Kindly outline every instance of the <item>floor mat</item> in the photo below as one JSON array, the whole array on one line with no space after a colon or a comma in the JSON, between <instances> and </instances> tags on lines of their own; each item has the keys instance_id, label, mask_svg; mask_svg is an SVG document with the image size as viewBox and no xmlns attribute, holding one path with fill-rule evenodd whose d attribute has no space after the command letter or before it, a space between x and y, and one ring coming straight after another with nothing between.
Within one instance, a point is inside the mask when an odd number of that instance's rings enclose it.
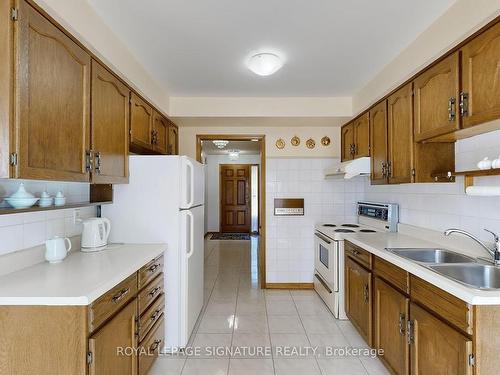
<instances>
[{"instance_id":1,"label":"floor mat","mask_svg":"<svg viewBox=\"0 0 500 375\"><path fill-rule=\"evenodd\" d=\"M247 233L215 233L213 234L212 234L210 239L213 240L250 240L250 235Z\"/></svg>"}]
</instances>

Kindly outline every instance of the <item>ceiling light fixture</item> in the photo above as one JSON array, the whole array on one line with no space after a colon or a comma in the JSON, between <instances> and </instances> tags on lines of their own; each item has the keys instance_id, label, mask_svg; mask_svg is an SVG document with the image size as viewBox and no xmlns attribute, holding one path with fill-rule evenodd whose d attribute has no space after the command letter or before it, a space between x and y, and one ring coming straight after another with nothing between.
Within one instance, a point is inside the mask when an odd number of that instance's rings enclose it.
<instances>
[{"instance_id":1,"label":"ceiling light fixture","mask_svg":"<svg viewBox=\"0 0 500 375\"><path fill-rule=\"evenodd\" d=\"M229 159L235 161L233 160L238 160L239 158L240 151L238 150L230 150L228 151Z\"/></svg>"},{"instance_id":2,"label":"ceiling light fixture","mask_svg":"<svg viewBox=\"0 0 500 375\"><path fill-rule=\"evenodd\" d=\"M226 147L229 142L230 141L224 140L212 140L213 143L218 149L222 149Z\"/></svg>"},{"instance_id":3,"label":"ceiling light fixture","mask_svg":"<svg viewBox=\"0 0 500 375\"><path fill-rule=\"evenodd\" d=\"M283 65L281 58L277 55L273 53L259 53L254 55L249 59L247 63L247 67L253 72L258 75L263 76L268 76L273 74L279 70Z\"/></svg>"}]
</instances>

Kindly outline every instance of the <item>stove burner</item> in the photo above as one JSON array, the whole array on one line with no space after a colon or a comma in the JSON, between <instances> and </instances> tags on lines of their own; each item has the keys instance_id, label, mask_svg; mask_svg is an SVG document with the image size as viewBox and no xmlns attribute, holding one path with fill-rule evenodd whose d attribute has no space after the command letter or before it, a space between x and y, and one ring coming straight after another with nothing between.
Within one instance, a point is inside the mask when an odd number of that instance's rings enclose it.
<instances>
[{"instance_id":1,"label":"stove burner","mask_svg":"<svg viewBox=\"0 0 500 375\"><path fill-rule=\"evenodd\" d=\"M367 229L363 229L359 230L359 232L369 233L373 233L377 232L375 230Z\"/></svg>"},{"instance_id":2,"label":"stove burner","mask_svg":"<svg viewBox=\"0 0 500 375\"><path fill-rule=\"evenodd\" d=\"M349 229L337 229L333 231L336 231L334 232L343 233L353 233L356 231Z\"/></svg>"},{"instance_id":3,"label":"stove burner","mask_svg":"<svg viewBox=\"0 0 500 375\"><path fill-rule=\"evenodd\" d=\"M357 228L360 226L356 224L343 224L340 226L345 227L353 228Z\"/></svg>"},{"instance_id":4,"label":"stove burner","mask_svg":"<svg viewBox=\"0 0 500 375\"><path fill-rule=\"evenodd\" d=\"M324 227L336 227L336 225L334 224L323 224Z\"/></svg>"}]
</instances>

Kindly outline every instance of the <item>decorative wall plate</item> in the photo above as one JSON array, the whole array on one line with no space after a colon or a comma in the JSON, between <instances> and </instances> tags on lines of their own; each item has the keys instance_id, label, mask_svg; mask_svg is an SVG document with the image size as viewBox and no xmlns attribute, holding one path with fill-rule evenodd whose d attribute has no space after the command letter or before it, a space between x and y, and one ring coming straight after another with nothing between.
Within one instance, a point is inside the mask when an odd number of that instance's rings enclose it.
<instances>
[{"instance_id":1,"label":"decorative wall plate","mask_svg":"<svg viewBox=\"0 0 500 375\"><path fill-rule=\"evenodd\" d=\"M315 147L315 143L314 139L310 138L306 141L306 145L309 149L313 149Z\"/></svg>"},{"instance_id":2,"label":"decorative wall plate","mask_svg":"<svg viewBox=\"0 0 500 375\"><path fill-rule=\"evenodd\" d=\"M279 149L283 149L285 146L285 141L281 138L276 141L276 147Z\"/></svg>"},{"instance_id":3,"label":"decorative wall plate","mask_svg":"<svg viewBox=\"0 0 500 375\"><path fill-rule=\"evenodd\" d=\"M294 146L298 146L300 143L300 138L298 136L294 136L291 140L291 144Z\"/></svg>"},{"instance_id":4,"label":"decorative wall plate","mask_svg":"<svg viewBox=\"0 0 500 375\"><path fill-rule=\"evenodd\" d=\"M331 142L330 138L328 136L324 136L321 140L321 144L324 146L328 146Z\"/></svg>"}]
</instances>

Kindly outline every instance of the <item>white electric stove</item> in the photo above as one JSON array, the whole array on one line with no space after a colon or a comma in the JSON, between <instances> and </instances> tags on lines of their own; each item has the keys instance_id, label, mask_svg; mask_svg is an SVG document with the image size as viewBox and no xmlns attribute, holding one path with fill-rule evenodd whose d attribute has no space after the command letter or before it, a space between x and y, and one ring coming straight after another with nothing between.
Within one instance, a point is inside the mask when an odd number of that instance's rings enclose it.
<instances>
[{"instance_id":1,"label":"white electric stove","mask_svg":"<svg viewBox=\"0 0 500 375\"><path fill-rule=\"evenodd\" d=\"M343 241L354 234L361 233L368 235L385 231L396 232L398 221L398 204L393 204L370 202L358 202L357 207L358 223L324 223L315 225L315 269L314 288L332 312L337 319L347 319L344 306L344 246Z\"/></svg>"}]
</instances>

